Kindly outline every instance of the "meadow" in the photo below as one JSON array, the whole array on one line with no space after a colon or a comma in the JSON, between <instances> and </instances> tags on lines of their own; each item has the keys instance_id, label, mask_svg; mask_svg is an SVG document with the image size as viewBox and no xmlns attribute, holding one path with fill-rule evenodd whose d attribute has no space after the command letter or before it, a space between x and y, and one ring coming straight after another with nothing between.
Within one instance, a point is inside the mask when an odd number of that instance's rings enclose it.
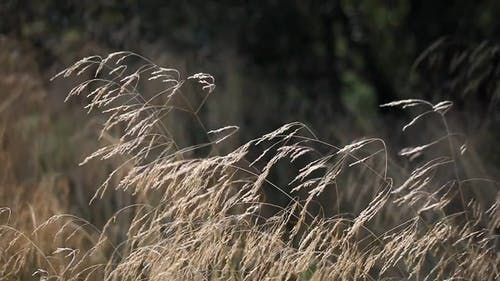
<instances>
[{"instance_id":1,"label":"meadow","mask_svg":"<svg viewBox=\"0 0 500 281\"><path fill-rule=\"evenodd\" d=\"M12 67L2 76L1 87L14 90L0 102L0 280L498 280L500 276L500 196L498 179L485 177L489 165L474 145L474 137L461 133L453 100L429 101L418 98L397 100L380 105L382 110L403 111L408 117L399 128L389 128L394 136L409 134L412 141L403 148L391 147L392 140L360 135L346 142L334 143L298 119L242 142L240 124L223 124L214 128L202 112L217 90L216 77L206 73L196 73L184 76L176 67L158 65L147 58L132 52L116 52L108 55L85 57L56 74L52 80L72 85L64 104L60 99L57 111L45 108L45 83L55 83L34 78L38 74L26 72L31 67L8 56L1 57L3 63Z\"/></svg>"}]
</instances>

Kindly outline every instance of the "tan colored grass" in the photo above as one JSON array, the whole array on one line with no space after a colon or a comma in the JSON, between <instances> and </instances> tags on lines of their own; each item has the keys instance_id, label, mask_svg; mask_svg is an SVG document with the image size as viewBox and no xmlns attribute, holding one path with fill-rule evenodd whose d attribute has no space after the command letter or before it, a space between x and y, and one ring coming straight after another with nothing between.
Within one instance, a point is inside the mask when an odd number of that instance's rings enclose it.
<instances>
[{"instance_id":1,"label":"tan colored grass","mask_svg":"<svg viewBox=\"0 0 500 281\"><path fill-rule=\"evenodd\" d=\"M233 126L210 130L199 117L199 111L215 87L214 77L201 73L183 79L178 71L158 66L146 58L130 52L117 52L104 57L95 56L84 58L57 75L66 77L89 72L95 77L76 86L68 96L87 95L90 100L87 110L100 112L106 116L101 137L115 140L84 159L83 164L94 159L125 159L96 192L93 200L98 200L112 188L129 192L140 198L136 203L118 211L98 233L92 248L77 256L75 247L62 247L53 254L65 254L68 260L62 270L55 268L53 262L40 263L37 276L58 279L78 280L101 274L105 280L495 280L499 278L499 251L495 244L499 218L499 199L482 200L466 190L466 180L460 172L460 147L446 120L446 114L452 105L451 101L434 104L420 100L405 100L384 105L423 109L404 129L408 128L419 122L422 115L434 115L443 125L443 135L426 144L403 150L402 155L411 156L443 142L446 149L429 161L417 167L405 178L391 178L388 149L383 140L372 138L361 139L344 146L336 146L318 139L308 127L298 122L287 124L270 133L250 141L227 154L218 154L216 147L224 144L238 129ZM168 125L177 112L188 113L197 123L208 139L205 143L187 144L177 138ZM127 213L131 214L128 229L122 229L125 238L117 245L109 241L108 236L116 219ZM273 171L284 166L296 167L288 183L278 184L271 180ZM164 89L155 93L141 93L141 83L159 83ZM1 235L20 239L25 236L5 223ZM200 92L188 94L183 92L183 84L192 82L200 83ZM106 263L91 265L90 259L98 253L107 253ZM277 194L286 199L287 204L281 204L272 197ZM498 193L498 183L491 181L487 187ZM22 268L27 258L10 263ZM25 248L37 250L37 243L28 243ZM51 225L61 218L57 216L45 223ZM118 176L118 184L112 184Z\"/></svg>"}]
</instances>

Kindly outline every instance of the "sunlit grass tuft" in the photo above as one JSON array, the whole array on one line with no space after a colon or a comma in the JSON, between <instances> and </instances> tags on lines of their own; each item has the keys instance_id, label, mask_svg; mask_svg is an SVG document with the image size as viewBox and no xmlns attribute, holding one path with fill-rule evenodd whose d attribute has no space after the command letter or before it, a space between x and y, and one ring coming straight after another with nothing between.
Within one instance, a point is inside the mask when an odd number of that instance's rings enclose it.
<instances>
[{"instance_id":1,"label":"sunlit grass tuft","mask_svg":"<svg viewBox=\"0 0 500 281\"><path fill-rule=\"evenodd\" d=\"M467 147L462 136L452 132L445 115L453 107L449 100L435 104L421 100L402 100L383 105L421 110L402 129L407 130L429 115L443 126L442 135L426 143L403 149L399 154L413 160L432 149L432 157L417 165L407 176L391 170L389 149L383 139L363 138L346 145L335 145L319 139L310 128L299 122L290 123L245 143L227 154L221 154L219 148L235 135L239 127L208 128L200 117L200 110L215 88L215 78L202 72L185 78L175 69L160 67L142 56L129 52L116 52L105 57L95 56L82 59L55 76L88 75L67 96L86 95L89 101L86 109L106 116L100 136L104 146L86 158L82 164L116 158L121 161L95 193L92 201L103 200L105 194L120 191L129 192L135 201L116 212L101 229L77 217L56 214L43 223L37 223L30 233L18 228L14 220L16 214L10 209L2 208L5 217L0 229L1 241L16 241L0 244L0 259L9 263L9 269L0 270L0 276L11 278L23 270L40 279L78 280L99 278L109 280L480 280L499 279L499 248L495 243L498 238L500 197L497 182L481 179L468 179L461 171L461 157ZM191 143L174 131L178 114L189 115L205 138L205 142ZM48 239L35 239L38 233L48 227L56 227L57 246L50 255L39 246ZM141 85L154 82L157 92L141 93ZM193 82L201 87L197 92L184 92L184 84ZM480 187L496 194L496 198L487 198L474 190ZM285 170L286 180L275 181L275 172ZM87 242L73 244L68 241L76 237Z\"/></svg>"}]
</instances>

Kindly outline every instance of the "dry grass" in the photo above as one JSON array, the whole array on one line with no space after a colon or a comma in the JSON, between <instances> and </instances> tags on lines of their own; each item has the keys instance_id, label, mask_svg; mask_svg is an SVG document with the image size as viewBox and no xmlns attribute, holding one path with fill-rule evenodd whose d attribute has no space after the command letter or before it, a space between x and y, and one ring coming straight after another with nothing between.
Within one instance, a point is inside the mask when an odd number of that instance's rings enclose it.
<instances>
[{"instance_id":1,"label":"dry grass","mask_svg":"<svg viewBox=\"0 0 500 281\"><path fill-rule=\"evenodd\" d=\"M45 204L53 208L46 215L54 215L43 223L33 223L32 229L19 229L15 209L3 207L0 230L0 277L15 280L27 272L42 280L361 280L496 280L500 279L498 233L500 226L500 195L497 182L485 179L465 178L461 157L466 150L463 137L453 132L445 118L453 103L447 101L435 104L420 100L402 100L385 105L421 110L402 130L410 128L429 116L441 123L443 135L426 144L402 150L400 155L423 161L407 174L392 171L388 148L382 139L364 138L343 146L336 146L318 139L308 127L298 122L287 124L265 135L252 140L225 154L219 152L239 128L232 126L210 130L199 117L200 110L215 87L214 77L200 72L183 80L178 70L160 67L142 56L127 52L117 52L104 57L95 56L82 59L56 76L66 77L83 74L90 76L75 87L68 96L86 95L89 101L87 110L100 112L106 117L100 137L106 145L89 156L82 164L97 160L117 159L121 162L95 194L92 201L100 201L108 193L120 190L130 193L133 202L116 212L100 230L77 217L58 214L57 204ZM179 136L178 116L191 119L199 129L202 141L193 143ZM160 90L154 93L141 93L142 84L155 84ZM201 86L199 91L184 91L187 83ZM273 175L284 170L286 175L278 183ZM417 157L431 150L431 157ZM42 232L51 235L56 238L42 237ZM31 217L41 216L33 211Z\"/></svg>"}]
</instances>

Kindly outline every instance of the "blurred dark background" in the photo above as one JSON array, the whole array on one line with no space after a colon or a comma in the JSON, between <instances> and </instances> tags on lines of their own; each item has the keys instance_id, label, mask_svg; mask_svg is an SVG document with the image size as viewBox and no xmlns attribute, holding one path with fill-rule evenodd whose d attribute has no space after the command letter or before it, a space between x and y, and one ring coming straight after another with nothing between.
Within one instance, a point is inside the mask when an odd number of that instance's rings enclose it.
<instances>
[{"instance_id":1,"label":"blurred dark background","mask_svg":"<svg viewBox=\"0 0 500 281\"><path fill-rule=\"evenodd\" d=\"M64 190L60 194L79 199L79 205L85 206L90 195L72 193L92 192L111 169L79 169L76 164L97 147L95 137L98 128L84 112L85 99L74 99L64 105L63 99L74 84L71 80L49 81L57 72L84 56L124 50L140 53L160 65L180 69L185 76L198 72L210 73L216 77L217 89L201 114L211 129L229 125L241 126L241 143L293 120L304 122L329 143L343 144L366 135L386 138L392 154L407 145L417 145L438 135L442 128L431 119L424 122L424 127L402 134L400 128L412 117L395 109L379 108L380 104L400 99L421 98L433 102L452 100L455 105L449 116L454 130L465 134L469 143L470 167L481 176L497 177L500 160L499 136L500 58L500 23L496 17L500 14L500 1L440 1L418 0L394 1L142 1L123 0L95 1L7 1L0 2L0 111L2 180L4 184L21 183L36 184L50 176L52 188Z\"/></svg>"},{"instance_id":2,"label":"blurred dark background","mask_svg":"<svg viewBox=\"0 0 500 281\"><path fill-rule=\"evenodd\" d=\"M84 55L120 50L132 50L161 63L163 55L175 57L174 67L184 68L188 73L201 70L214 74L219 80L221 95L231 95L231 89L240 92L241 100L234 103L244 124L257 130L269 130L291 119L320 124L339 114L366 127L373 127L373 120L366 120L379 112L377 105L401 98L420 97L430 100L451 99L462 109L475 106L483 115L495 109L495 97L499 58L496 41L500 34L500 25L495 17L500 11L500 4L496 1L478 1L474 2L454 1L441 2L429 1L269 1L260 2L242 1L188 1L110 1L4 1L1 5L1 19L0 32L3 41L12 40L24 48L29 48L37 70L48 77L56 70ZM258 108L253 106L256 100L261 101Z\"/></svg>"}]
</instances>

